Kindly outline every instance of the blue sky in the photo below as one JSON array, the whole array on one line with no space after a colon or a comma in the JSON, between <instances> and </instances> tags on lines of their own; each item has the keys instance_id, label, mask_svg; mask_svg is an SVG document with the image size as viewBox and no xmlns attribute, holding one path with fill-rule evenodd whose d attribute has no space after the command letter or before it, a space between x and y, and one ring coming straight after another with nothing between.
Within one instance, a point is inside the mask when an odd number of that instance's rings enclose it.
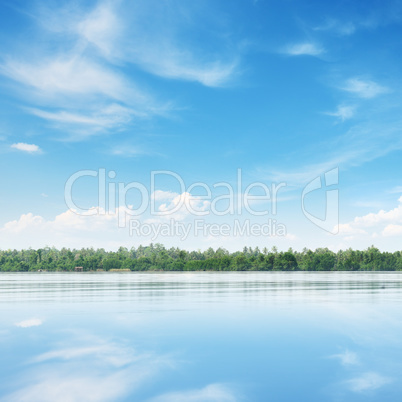
<instances>
[{"instance_id":1,"label":"blue sky","mask_svg":"<svg viewBox=\"0 0 402 402\"><path fill-rule=\"evenodd\" d=\"M73 197L77 205L101 211L95 216L81 216L67 209L64 186L69 177L81 169L114 171L117 176L107 183L142 183L152 195L159 190L158 211L175 204L178 196L187 199L209 212L212 200L223 193L212 186L222 181L235 185L238 168L242 171L243 187L233 191L242 195L249 183L287 184L279 193L276 215L256 216L243 211L235 216L207 213L204 222L234 225L234 219L262 224L272 218L286 227L286 236L191 236L183 241L176 235L162 236L152 241L194 249L220 246L233 250L247 246L290 248L365 248L373 244L385 250L399 250L402 233L402 185L399 168L402 146L400 109L401 99L401 44L402 3L398 1L377 2L263 1L144 1L63 2L59 1L3 1L0 6L0 102L1 204L0 239L2 248L58 246L128 247L151 243L150 237L132 236L126 228L117 228L115 217L99 210L96 178L83 178L75 185ZM332 209L331 228L318 227L301 211L302 190L314 179L338 168L339 217ZM305 206L311 215L324 217L326 192L323 188L307 196ZM171 177L160 175L156 188L150 189L151 171L173 171L185 181L185 194ZM211 199L203 205L201 187L186 191L194 182L202 182L213 189ZM148 208L138 219L143 224L166 223L168 217L152 216ZM190 225L196 217L186 211L179 211L168 218ZM126 203L135 205L138 194L132 190ZM332 221L340 223L334 231Z\"/></svg>"}]
</instances>

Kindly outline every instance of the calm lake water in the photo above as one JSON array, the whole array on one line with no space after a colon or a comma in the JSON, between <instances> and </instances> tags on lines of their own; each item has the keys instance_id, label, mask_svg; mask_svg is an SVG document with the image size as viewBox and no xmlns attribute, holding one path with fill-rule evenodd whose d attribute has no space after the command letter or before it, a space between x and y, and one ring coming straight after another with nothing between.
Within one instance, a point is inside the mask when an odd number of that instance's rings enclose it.
<instances>
[{"instance_id":1,"label":"calm lake water","mask_svg":"<svg viewBox=\"0 0 402 402\"><path fill-rule=\"evenodd\" d=\"M402 401L402 273L256 273L50 273L0 274L0 400L13 401L265 401Z\"/></svg>"}]
</instances>

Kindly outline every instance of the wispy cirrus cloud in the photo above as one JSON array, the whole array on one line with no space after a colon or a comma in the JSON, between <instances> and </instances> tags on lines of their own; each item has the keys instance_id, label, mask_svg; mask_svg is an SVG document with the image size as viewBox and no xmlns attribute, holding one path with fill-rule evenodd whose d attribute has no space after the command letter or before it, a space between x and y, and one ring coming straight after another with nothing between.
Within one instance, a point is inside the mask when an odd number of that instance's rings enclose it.
<instances>
[{"instance_id":1,"label":"wispy cirrus cloud","mask_svg":"<svg viewBox=\"0 0 402 402\"><path fill-rule=\"evenodd\" d=\"M22 385L18 391L7 395L5 400L12 402L16 402L41 401L45 402L62 401L74 401L87 400L89 394L92 401L112 401L122 397L128 392L128 379L129 373L123 372L119 372L115 374L105 375L82 373L75 375L71 373L60 371L59 376L54 372L49 372L33 373L29 379L30 385Z\"/></svg>"},{"instance_id":2,"label":"wispy cirrus cloud","mask_svg":"<svg viewBox=\"0 0 402 402\"><path fill-rule=\"evenodd\" d=\"M334 19L328 19L321 25L317 26L312 30L317 31L326 31L331 32L337 35L343 36L347 36L351 35L355 33L357 28L355 23L354 23L350 21L344 22Z\"/></svg>"},{"instance_id":3,"label":"wispy cirrus cloud","mask_svg":"<svg viewBox=\"0 0 402 402\"><path fill-rule=\"evenodd\" d=\"M326 112L325 114L329 115L330 116L336 117L343 122L344 121L350 119L354 116L356 108L355 106L347 105L338 105L336 111L332 112Z\"/></svg>"},{"instance_id":4,"label":"wispy cirrus cloud","mask_svg":"<svg viewBox=\"0 0 402 402\"><path fill-rule=\"evenodd\" d=\"M72 52L69 56L50 55L44 60L22 62L9 57L1 67L2 74L24 85L37 91L38 95L52 99L57 99L57 96L71 96L75 100L77 96L103 96L117 100L125 101L132 96L139 101L144 101L144 96L139 92L130 91L131 82L125 80L121 74L115 72L110 69L99 64L76 52Z\"/></svg>"},{"instance_id":5,"label":"wispy cirrus cloud","mask_svg":"<svg viewBox=\"0 0 402 402\"><path fill-rule=\"evenodd\" d=\"M139 120L167 113L171 106L161 104L121 73L91 60L80 54L73 54L69 56L52 56L44 57L45 61L17 61L10 59L0 67L0 71L9 78L19 83L22 96L31 102L32 106L25 108L27 112L47 121L55 127L64 131L68 130L70 138L88 137L89 135L117 129L128 124L133 120Z\"/></svg>"},{"instance_id":6,"label":"wispy cirrus cloud","mask_svg":"<svg viewBox=\"0 0 402 402\"><path fill-rule=\"evenodd\" d=\"M182 34L190 34L194 27L198 25L192 7L188 7L185 13L187 17L183 19L180 12L172 13L171 4L157 4L157 13L151 2L140 2L135 6L128 7L123 1L118 8L110 3L101 3L77 25L77 31L87 42L95 47L106 57L115 62L122 61L133 64L150 73L164 78L198 82L206 86L215 87L224 85L237 74L238 56L231 52L223 51L225 45L221 48L219 57L204 50L194 43L184 43ZM198 17L208 20L207 14L200 13ZM166 14L171 16L170 20L165 19ZM215 44L224 43L221 38ZM155 25L159 29L151 29Z\"/></svg>"},{"instance_id":7,"label":"wispy cirrus cloud","mask_svg":"<svg viewBox=\"0 0 402 402\"><path fill-rule=\"evenodd\" d=\"M129 145L117 145L112 148L111 153L113 155L121 156L126 157L136 157L142 155L148 154L148 152L143 149L143 148L139 146Z\"/></svg>"},{"instance_id":8,"label":"wispy cirrus cloud","mask_svg":"<svg viewBox=\"0 0 402 402\"><path fill-rule=\"evenodd\" d=\"M84 337L75 340L75 344L79 343L81 347L56 348L42 354L27 362L29 371L26 378L19 376L20 384L16 383L16 390L5 396L3 400L12 401L80 401L89 399L95 401L112 401L126 398L129 394L133 400L137 391L147 380L151 379L162 370L173 367L173 361L168 357L157 355L151 352L138 353L121 343L112 343L100 338L91 337L90 342ZM51 367L42 363L51 361Z\"/></svg>"},{"instance_id":9,"label":"wispy cirrus cloud","mask_svg":"<svg viewBox=\"0 0 402 402\"><path fill-rule=\"evenodd\" d=\"M166 20L165 16L172 11L170 4L157 5L157 13L150 2L117 2L101 1L89 8L78 3L52 8L46 5L30 10L40 35L49 40L32 42L31 51L26 53L8 51L0 64L0 74L17 84L13 94L29 106L25 110L47 122L50 126L67 133L67 138L77 140L96 134L116 132L142 120L170 114L174 108L171 101L161 101L148 85L145 89L142 79L138 79L139 69L151 75L170 79L197 82L205 86L214 87L226 85L237 73L238 58L235 51L224 52L226 40L216 37L216 49L208 51L194 41L184 41L182 37L191 37L192 23L187 23L187 17L196 12L189 4L185 15L173 13L174 17ZM204 12L203 18L208 20L208 13ZM155 24L159 29L152 29Z\"/></svg>"},{"instance_id":10,"label":"wispy cirrus cloud","mask_svg":"<svg viewBox=\"0 0 402 402\"><path fill-rule=\"evenodd\" d=\"M402 121L395 121L385 125L371 122L356 125L338 137L320 144L320 156L315 163L308 162L303 166L299 166L292 169L285 169L281 170L272 168L263 167L258 169L258 174L266 175L269 179L275 182L285 182L290 186L304 186L317 176L335 167L345 170L361 165L386 155L394 151L402 149L402 139L400 135L402 128ZM305 156L306 160L312 159L310 152ZM381 136L377 135L381 132ZM298 155L300 159L300 151Z\"/></svg>"},{"instance_id":11,"label":"wispy cirrus cloud","mask_svg":"<svg viewBox=\"0 0 402 402\"><path fill-rule=\"evenodd\" d=\"M396 186L392 188L389 192L389 193L394 194L402 193L402 186Z\"/></svg>"},{"instance_id":12,"label":"wispy cirrus cloud","mask_svg":"<svg viewBox=\"0 0 402 402\"><path fill-rule=\"evenodd\" d=\"M345 84L340 88L343 90L364 99L369 99L377 97L379 95L384 94L391 91L386 87L381 85L371 80L366 80L359 78L352 78L347 80Z\"/></svg>"},{"instance_id":13,"label":"wispy cirrus cloud","mask_svg":"<svg viewBox=\"0 0 402 402\"><path fill-rule=\"evenodd\" d=\"M151 399L149 402L219 402L234 402L239 400L234 391L227 386L220 384L210 384L203 388L199 389L190 390L167 393Z\"/></svg>"},{"instance_id":14,"label":"wispy cirrus cloud","mask_svg":"<svg viewBox=\"0 0 402 402\"><path fill-rule=\"evenodd\" d=\"M310 56L317 56L323 54L326 50L321 46L315 43L309 42L301 42L303 43L298 43L289 45L283 49L283 53L284 53L291 56L301 56L305 55Z\"/></svg>"},{"instance_id":15,"label":"wispy cirrus cloud","mask_svg":"<svg viewBox=\"0 0 402 402\"><path fill-rule=\"evenodd\" d=\"M120 346L113 343L100 342L96 345L80 347L75 347L53 350L37 356L31 360L31 363L39 363L51 360L71 361L75 359L82 359L89 356L96 360L100 360L115 367L121 367L133 362L138 358L131 349Z\"/></svg>"},{"instance_id":16,"label":"wispy cirrus cloud","mask_svg":"<svg viewBox=\"0 0 402 402\"><path fill-rule=\"evenodd\" d=\"M31 114L45 120L50 123L55 127L62 128L68 128L73 131L68 138L73 139L82 139L97 134L106 130L112 130L116 131L123 129L135 119L145 119L150 118L146 111L142 111L112 103L108 105L95 106L87 109L85 113L78 111L69 111L61 109L54 110L54 109L47 110L35 108L25 108Z\"/></svg>"},{"instance_id":17,"label":"wispy cirrus cloud","mask_svg":"<svg viewBox=\"0 0 402 402\"><path fill-rule=\"evenodd\" d=\"M350 390L357 393L362 393L362 392L375 390L394 381L391 378L383 376L377 373L373 372L367 372L358 377L352 379L345 382Z\"/></svg>"},{"instance_id":18,"label":"wispy cirrus cloud","mask_svg":"<svg viewBox=\"0 0 402 402\"><path fill-rule=\"evenodd\" d=\"M156 49L153 55L149 54L141 56L141 64L143 68L152 73L159 76L171 79L177 79L198 82L209 87L217 87L224 86L228 81L236 72L238 62L235 60L229 63L216 62L212 62L205 66L199 66L196 61L188 57L179 58L171 57L175 54L170 50L166 50L162 51L163 57L160 63L160 52Z\"/></svg>"},{"instance_id":19,"label":"wispy cirrus cloud","mask_svg":"<svg viewBox=\"0 0 402 402\"><path fill-rule=\"evenodd\" d=\"M93 45L107 58L113 58L120 49L117 45L125 31L126 25L124 24L122 16L118 14L117 8L110 2L100 2L95 8L81 18L75 14L70 28L77 34L88 43Z\"/></svg>"},{"instance_id":20,"label":"wispy cirrus cloud","mask_svg":"<svg viewBox=\"0 0 402 402\"><path fill-rule=\"evenodd\" d=\"M330 358L338 359L343 366L350 366L359 364L359 359L356 353L348 350L346 350L341 353L330 356Z\"/></svg>"}]
</instances>

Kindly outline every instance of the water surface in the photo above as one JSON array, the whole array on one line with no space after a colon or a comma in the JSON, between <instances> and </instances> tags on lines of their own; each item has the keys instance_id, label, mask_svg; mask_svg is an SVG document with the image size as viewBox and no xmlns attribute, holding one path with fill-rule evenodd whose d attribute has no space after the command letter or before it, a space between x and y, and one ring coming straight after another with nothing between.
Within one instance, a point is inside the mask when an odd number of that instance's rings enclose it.
<instances>
[{"instance_id":1,"label":"water surface","mask_svg":"<svg viewBox=\"0 0 402 402\"><path fill-rule=\"evenodd\" d=\"M8 401L302 401L400 401L402 393L402 273L316 273L204 273L4 273L0 275L0 400Z\"/></svg>"}]
</instances>

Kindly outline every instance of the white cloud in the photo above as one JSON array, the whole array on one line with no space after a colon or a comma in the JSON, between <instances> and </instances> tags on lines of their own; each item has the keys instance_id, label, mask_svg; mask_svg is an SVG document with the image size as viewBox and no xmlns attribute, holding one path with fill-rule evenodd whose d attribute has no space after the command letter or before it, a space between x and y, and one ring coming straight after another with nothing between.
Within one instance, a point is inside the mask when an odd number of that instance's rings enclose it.
<instances>
[{"instance_id":1,"label":"white cloud","mask_svg":"<svg viewBox=\"0 0 402 402\"><path fill-rule=\"evenodd\" d=\"M159 215L167 218L168 219L174 219L179 221L183 220L188 216L192 214L201 213L203 216L207 211L210 205L210 200L204 200L199 196L195 196L187 192L184 192L180 194L168 191L156 191L151 196L151 198L157 201L166 201L157 206L156 210Z\"/></svg>"},{"instance_id":2,"label":"white cloud","mask_svg":"<svg viewBox=\"0 0 402 402\"><path fill-rule=\"evenodd\" d=\"M348 350L345 350L344 352L330 356L332 358L334 358L339 359L340 363L345 366L355 365L359 364L359 360L357 354Z\"/></svg>"},{"instance_id":3,"label":"white cloud","mask_svg":"<svg viewBox=\"0 0 402 402\"><path fill-rule=\"evenodd\" d=\"M63 373L63 377L58 376L54 373L47 373L41 378L36 380L34 385L22 386L20 390L7 396L7 401L14 402L28 402L37 401L48 402L61 401L66 402L81 401L85 400L90 401L112 401L122 397L127 391L127 381L122 373L106 376L89 375L83 372L79 377L68 373Z\"/></svg>"},{"instance_id":4,"label":"white cloud","mask_svg":"<svg viewBox=\"0 0 402 402\"><path fill-rule=\"evenodd\" d=\"M133 64L150 73L164 78L198 82L206 86L215 87L225 85L237 73L238 57L227 51L225 35L219 35L213 38L216 50L211 53L205 51L202 47L188 43L184 40L197 25L198 20L203 19L204 23L209 20L209 13L201 14L199 9L195 10L190 5L186 9L186 19L176 18L170 13L170 6L158 3L159 12L154 12L155 3L147 2L147 6L141 5L126 7L123 3L119 9L112 7L108 3L102 4L80 23L78 31L92 44L108 57L115 60ZM167 12L172 16L168 19L165 18ZM151 29L152 25L158 29Z\"/></svg>"},{"instance_id":5,"label":"white cloud","mask_svg":"<svg viewBox=\"0 0 402 402\"><path fill-rule=\"evenodd\" d=\"M356 27L353 23L349 22L348 23L340 24L338 25L337 30L338 33L346 36L351 35L356 31Z\"/></svg>"},{"instance_id":6,"label":"white cloud","mask_svg":"<svg viewBox=\"0 0 402 402\"><path fill-rule=\"evenodd\" d=\"M98 360L116 367L121 367L136 361L138 358L131 349L122 347L112 343L104 342L98 345L79 347L75 347L63 349L59 349L44 353L36 357L31 361L34 363L38 363L50 360L65 360L65 361L85 358L89 356L93 359Z\"/></svg>"},{"instance_id":7,"label":"white cloud","mask_svg":"<svg viewBox=\"0 0 402 402\"><path fill-rule=\"evenodd\" d=\"M249 227L255 223L245 220L241 222L232 218L221 221L230 229L222 229L234 234L229 236L210 228L212 223L217 223L210 209L210 201L186 192L181 194L167 191L156 191L152 196L151 202L155 204L155 212L151 213L150 209L139 215L134 215L124 207L108 212L101 208L94 207L79 215L75 210L67 210L57 215L53 218L47 218L31 213L23 214L17 219L5 223L0 229L0 242L5 249L10 248L26 249L30 247L37 249L48 246L75 248L104 248L108 250L115 250L122 246L131 247L150 242L161 242L168 246L197 249L202 241L208 247L208 242L214 243L216 248L228 244L232 250L243 247L245 236L251 241L265 238L268 232L279 245L284 244L289 246L299 239L296 235L287 231L282 224L278 225L265 222L263 231L266 235L258 237L252 234L253 229ZM245 234L240 234L240 230L245 230ZM219 226L220 230L224 227Z\"/></svg>"},{"instance_id":8,"label":"white cloud","mask_svg":"<svg viewBox=\"0 0 402 402\"><path fill-rule=\"evenodd\" d=\"M297 166L293 169L281 170L271 168L259 168L258 175L264 174L271 180L277 183L282 182L286 182L290 186L305 186L316 177L336 167L345 170L357 166L386 155L391 152L402 149L402 138L400 134L402 123L398 121L388 125L371 123L367 123L356 125L340 136L331 140L327 140L315 145L319 146L321 156L318 162L314 163L309 162L317 155L312 155L310 149L304 157L308 162L303 166ZM302 161L303 157L302 150L297 150L297 159ZM317 154L317 147L314 147L314 154Z\"/></svg>"},{"instance_id":9,"label":"white cloud","mask_svg":"<svg viewBox=\"0 0 402 402\"><path fill-rule=\"evenodd\" d=\"M41 150L39 146L34 144L20 143L16 143L11 145L11 148L21 151L29 153L40 153L41 151Z\"/></svg>"},{"instance_id":10,"label":"white cloud","mask_svg":"<svg viewBox=\"0 0 402 402\"><path fill-rule=\"evenodd\" d=\"M49 43L54 45L51 52L38 41L31 45L30 52L5 55L0 66L0 74L19 84L12 93L30 105L26 111L51 123L53 127L68 133L68 139L83 139L92 135L124 129L140 119L168 115L172 109L171 102L159 102L134 74L127 75L127 66L135 66L152 74L166 78L198 82L204 85L212 87L225 85L236 74L238 59L233 52L225 52L227 40L224 35L216 35L214 43L215 49L207 51L193 42L182 40L188 36L187 31L194 29L194 21L189 24L187 17L193 14L198 20L201 16L189 3L186 18L177 13L177 20L166 19L162 8L171 6L158 4L159 12L155 12L155 6L147 2L138 4L102 1L89 10L73 5L53 9L42 7L40 12L31 10L34 19L42 30L41 34L49 38ZM203 18L208 19L210 14L204 13ZM151 29L152 24L159 29Z\"/></svg>"},{"instance_id":11,"label":"white cloud","mask_svg":"<svg viewBox=\"0 0 402 402\"><path fill-rule=\"evenodd\" d=\"M81 336L77 339L64 340L64 343L72 342L83 346L51 350L29 361L27 377L19 376L21 383L16 385L17 390L6 396L4 400L11 401L41 401L45 402L58 401L113 401L125 398L129 395L135 399L135 393L144 383L155 376L160 370L172 367L173 363L170 359L163 356L158 356L150 352L138 354L129 348L117 343L111 343L98 338ZM52 360L51 369L46 365L36 364Z\"/></svg>"},{"instance_id":12,"label":"white cloud","mask_svg":"<svg viewBox=\"0 0 402 402\"><path fill-rule=\"evenodd\" d=\"M145 110L137 110L130 107L126 107L112 103L108 105L99 105L99 107L94 106L92 111L88 106L84 113L73 111L60 110L54 111L49 111L36 108L26 108L27 111L36 116L51 122L56 127L68 128L73 131L68 138L72 140L85 138L112 129L117 130L126 127L131 121L148 118L150 113L155 115L159 113L156 109L151 112ZM163 115L162 108L159 112Z\"/></svg>"},{"instance_id":13,"label":"white cloud","mask_svg":"<svg viewBox=\"0 0 402 402\"><path fill-rule=\"evenodd\" d=\"M206 86L213 87L223 86L236 73L238 61L225 62L217 61L199 65L197 61L191 56L180 55L175 55L175 51L172 49L147 49L137 56L138 57L141 67L154 74L165 78L192 81L198 82Z\"/></svg>"},{"instance_id":14,"label":"white cloud","mask_svg":"<svg viewBox=\"0 0 402 402\"><path fill-rule=\"evenodd\" d=\"M339 233L341 235L354 235L359 234L363 235L367 234L367 231L358 227L355 227L353 224L347 223L343 224L339 224L338 228L339 230L338 234Z\"/></svg>"},{"instance_id":15,"label":"white cloud","mask_svg":"<svg viewBox=\"0 0 402 402\"><path fill-rule=\"evenodd\" d=\"M353 34L356 30L356 26L354 23L350 22L343 22L333 19L329 19L322 25L315 28L313 29L316 31L329 31L341 36L348 36Z\"/></svg>"},{"instance_id":16,"label":"white cloud","mask_svg":"<svg viewBox=\"0 0 402 402\"><path fill-rule=\"evenodd\" d=\"M58 215L52 220L48 220L41 216L29 213L21 215L18 219L5 223L0 229L0 238L3 243L11 247L27 248L31 246L36 248L51 244L58 247L68 246L82 248L78 243L82 242L83 246L90 247L94 245L94 238L102 238L105 245L112 232L117 243L121 241L127 242L127 233L125 229L118 230L118 213L106 214L103 210L95 208L90 210L98 213L92 216L85 216L77 214L72 210L68 210Z\"/></svg>"},{"instance_id":17,"label":"white cloud","mask_svg":"<svg viewBox=\"0 0 402 402\"><path fill-rule=\"evenodd\" d=\"M183 221L188 218L195 217L195 213L203 214L209 210L210 202L186 192L181 194L166 191L162 198L161 193L156 192L157 196L152 196L155 203L155 212L152 216L149 210L140 215L132 213L133 207L128 204L106 212L103 208L93 207L81 212L77 210L69 209L50 219L31 213L22 214L18 219L7 222L0 229L0 241L4 248L27 248L31 247L38 248L50 244L56 247L69 247L73 248L92 247L99 247L114 249L123 245L132 246L135 242L139 244L144 241L144 237L140 237L130 234L130 220L137 220L143 223L165 223L172 220Z\"/></svg>"},{"instance_id":18,"label":"white cloud","mask_svg":"<svg viewBox=\"0 0 402 402\"><path fill-rule=\"evenodd\" d=\"M178 194L174 192L170 191L157 190L153 192L151 196L152 199L157 201L170 200L174 199Z\"/></svg>"},{"instance_id":19,"label":"white cloud","mask_svg":"<svg viewBox=\"0 0 402 402\"><path fill-rule=\"evenodd\" d=\"M398 236L402 235L402 225L392 224L390 224L386 226L382 232L382 235L386 237L394 236Z\"/></svg>"},{"instance_id":20,"label":"white cloud","mask_svg":"<svg viewBox=\"0 0 402 402\"><path fill-rule=\"evenodd\" d=\"M116 47L124 28L122 19L117 15L116 10L112 7L112 3L107 2L105 3L101 3L86 15L75 26L76 31L86 40L97 47L104 56L109 57L115 52Z\"/></svg>"},{"instance_id":21,"label":"white cloud","mask_svg":"<svg viewBox=\"0 0 402 402\"><path fill-rule=\"evenodd\" d=\"M376 82L369 80L365 80L357 78L350 78L346 83L341 89L348 92L353 94L361 98L370 99L382 94L389 92L389 89L376 83Z\"/></svg>"},{"instance_id":22,"label":"white cloud","mask_svg":"<svg viewBox=\"0 0 402 402\"><path fill-rule=\"evenodd\" d=\"M396 186L390 190L389 193L393 193L391 194L398 193L402 193L402 186Z\"/></svg>"},{"instance_id":23,"label":"white cloud","mask_svg":"<svg viewBox=\"0 0 402 402\"><path fill-rule=\"evenodd\" d=\"M126 145L119 145L112 148L111 152L112 154L117 156L130 157L135 157L137 156L146 154L146 153L142 148L138 146Z\"/></svg>"},{"instance_id":24,"label":"white cloud","mask_svg":"<svg viewBox=\"0 0 402 402\"><path fill-rule=\"evenodd\" d=\"M154 3L150 1L132 3L101 1L92 9L87 12L83 10L70 9L59 10L58 15L51 12L44 13L40 18L44 27L54 32L66 32L77 35L79 44L85 51L87 47L98 50L99 55L116 66L122 63L134 64L148 72L165 78L191 81L195 81L207 86L221 86L230 80L236 72L237 58L231 54L223 56L226 43L225 35L218 35L214 37L214 44L219 50L211 53L205 52L202 47L187 43L183 39L191 35L199 20L203 20L203 25L209 21L210 12L201 13L200 7L192 7L191 3L187 4L184 19L180 12L172 14L169 4ZM168 13L171 18L165 18ZM159 11L154 11L157 6Z\"/></svg>"},{"instance_id":25,"label":"white cloud","mask_svg":"<svg viewBox=\"0 0 402 402\"><path fill-rule=\"evenodd\" d=\"M353 117L355 113L355 107L353 106L343 105L339 105L336 111L334 112L328 112L325 114L336 117L343 121L347 120Z\"/></svg>"},{"instance_id":26,"label":"white cloud","mask_svg":"<svg viewBox=\"0 0 402 402\"><path fill-rule=\"evenodd\" d=\"M134 115L146 116L146 113L138 113L135 111L128 108L117 105L111 105L91 115L84 115L67 112L63 110L55 112L50 112L33 108L26 109L33 114L44 119L61 123L85 125L91 126L112 127L116 125L127 123L131 120L131 116Z\"/></svg>"},{"instance_id":27,"label":"white cloud","mask_svg":"<svg viewBox=\"0 0 402 402\"><path fill-rule=\"evenodd\" d=\"M41 95L51 98L58 95L69 96L75 96L90 95L96 96L103 95L116 100L127 100L129 96L133 96L143 100L143 95L136 93L130 93L129 89L130 85L122 76L103 66L95 62L75 54L69 56L63 56L49 57L48 60L23 62L10 59L2 66L2 70L3 74L11 78L36 90Z\"/></svg>"},{"instance_id":28,"label":"white cloud","mask_svg":"<svg viewBox=\"0 0 402 402\"><path fill-rule=\"evenodd\" d=\"M17 327L26 328L32 327L39 326L43 324L43 321L40 319L33 318L31 319L25 320L15 324Z\"/></svg>"},{"instance_id":29,"label":"white cloud","mask_svg":"<svg viewBox=\"0 0 402 402\"><path fill-rule=\"evenodd\" d=\"M346 382L348 386L351 391L359 393L363 392L377 389L383 386L392 382L393 380L389 378L385 377L374 372L368 372L358 377L354 378Z\"/></svg>"},{"instance_id":30,"label":"white cloud","mask_svg":"<svg viewBox=\"0 0 402 402\"><path fill-rule=\"evenodd\" d=\"M30 101L33 107L24 108L27 112L46 120L53 124L55 128L64 130L68 127L69 137L77 139L87 137L91 134L107 131L127 126L133 119L142 119L157 115L164 115L171 109L170 105L161 105L151 96L122 74L119 69L107 67L97 61L77 53L60 56L56 55L44 56L40 60L16 61L10 58L0 69L2 73L20 84L24 101Z\"/></svg>"},{"instance_id":31,"label":"white cloud","mask_svg":"<svg viewBox=\"0 0 402 402\"><path fill-rule=\"evenodd\" d=\"M219 384L211 384L201 389L192 390L175 392L164 394L150 400L150 402L218 402L234 402L238 400L234 392L226 386Z\"/></svg>"},{"instance_id":32,"label":"white cloud","mask_svg":"<svg viewBox=\"0 0 402 402\"><path fill-rule=\"evenodd\" d=\"M342 235L354 235L369 236L379 238L381 233L381 237L396 237L402 235L402 196L399 199L399 205L393 209L387 211L385 210L381 210L375 213L369 213L365 215L355 217L352 221L345 223L339 225L339 233Z\"/></svg>"},{"instance_id":33,"label":"white cloud","mask_svg":"<svg viewBox=\"0 0 402 402\"><path fill-rule=\"evenodd\" d=\"M351 228L356 229L363 229L370 228L389 223L393 224L398 223L402 223L402 197L398 199L399 205L393 209L388 211L382 210L376 213L371 213L361 216L355 217L353 221L346 224Z\"/></svg>"},{"instance_id":34,"label":"white cloud","mask_svg":"<svg viewBox=\"0 0 402 402\"><path fill-rule=\"evenodd\" d=\"M324 49L320 46L316 44L307 42L303 43L301 43L290 45L284 49L284 53L294 56L308 55L311 56L317 56L323 53L324 53Z\"/></svg>"},{"instance_id":35,"label":"white cloud","mask_svg":"<svg viewBox=\"0 0 402 402\"><path fill-rule=\"evenodd\" d=\"M40 216L35 216L31 213L27 213L29 214L22 214L18 221L16 220L8 222L0 230L4 232L8 231L16 233L20 232L26 229L31 226L37 226L41 225L44 221L44 219Z\"/></svg>"}]
</instances>

